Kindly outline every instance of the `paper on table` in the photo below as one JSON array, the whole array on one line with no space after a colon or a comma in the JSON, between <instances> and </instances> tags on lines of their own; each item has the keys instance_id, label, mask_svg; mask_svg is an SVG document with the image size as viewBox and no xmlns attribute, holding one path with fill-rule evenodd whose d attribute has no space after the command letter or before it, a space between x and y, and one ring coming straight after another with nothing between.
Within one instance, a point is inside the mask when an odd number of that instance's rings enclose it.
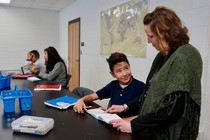
<instances>
[{"instance_id":1,"label":"paper on table","mask_svg":"<svg viewBox=\"0 0 210 140\"><path fill-rule=\"evenodd\" d=\"M112 114L104 112L103 110L99 108L94 108L96 109L88 109L87 112L88 113L97 119L102 121L108 123L112 120L119 119L123 119L116 114Z\"/></svg>"},{"instance_id":2,"label":"paper on table","mask_svg":"<svg viewBox=\"0 0 210 140\"><path fill-rule=\"evenodd\" d=\"M32 81L40 81L42 79L32 76L34 77L28 77L27 80Z\"/></svg>"}]
</instances>

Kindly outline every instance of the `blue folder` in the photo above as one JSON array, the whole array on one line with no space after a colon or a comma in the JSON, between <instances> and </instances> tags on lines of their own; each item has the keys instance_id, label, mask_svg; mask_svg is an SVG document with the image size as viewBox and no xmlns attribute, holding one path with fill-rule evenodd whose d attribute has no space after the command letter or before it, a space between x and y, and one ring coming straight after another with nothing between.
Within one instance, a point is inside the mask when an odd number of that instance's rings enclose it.
<instances>
[{"instance_id":1,"label":"blue folder","mask_svg":"<svg viewBox=\"0 0 210 140\"><path fill-rule=\"evenodd\" d=\"M46 105L60 109L67 109L69 107L74 105L79 99L80 98L77 98L66 95L67 96L64 96L57 98L49 100L44 101L44 105L45 103Z\"/></svg>"}]
</instances>

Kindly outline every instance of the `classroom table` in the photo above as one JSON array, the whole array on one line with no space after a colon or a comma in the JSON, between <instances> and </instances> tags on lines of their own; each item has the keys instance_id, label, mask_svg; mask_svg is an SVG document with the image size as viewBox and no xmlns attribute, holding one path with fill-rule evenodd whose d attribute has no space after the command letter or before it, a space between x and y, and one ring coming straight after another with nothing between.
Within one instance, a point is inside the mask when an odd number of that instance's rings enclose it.
<instances>
[{"instance_id":1,"label":"classroom table","mask_svg":"<svg viewBox=\"0 0 210 140\"><path fill-rule=\"evenodd\" d=\"M19 89L29 89L33 93L32 102L32 107L31 111L21 112L19 106L19 102L16 98L15 107L15 112L13 113L5 114L3 110L3 103L1 100L0 107L0 113L1 117L0 122L0 139L3 140L62 140L135 140L140 139L145 140L150 139L147 135L145 136L141 134L129 134L120 132L114 128L110 125L100 121L96 119L88 114L79 114L75 113L72 107L65 110L62 110L47 106L46 106L43 101L55 98L65 95L69 95L75 97L69 90L64 88L60 91L34 91L35 86L38 84L37 82L32 82L25 79L12 79L11 84L11 88L12 90L16 84ZM16 132L13 132L11 128L11 122L23 115L28 115L46 117L53 118L55 122L53 129L43 136L29 134ZM93 103L92 106L98 106ZM40 81L42 82L38 82L41 83L44 81Z\"/></svg>"}]
</instances>

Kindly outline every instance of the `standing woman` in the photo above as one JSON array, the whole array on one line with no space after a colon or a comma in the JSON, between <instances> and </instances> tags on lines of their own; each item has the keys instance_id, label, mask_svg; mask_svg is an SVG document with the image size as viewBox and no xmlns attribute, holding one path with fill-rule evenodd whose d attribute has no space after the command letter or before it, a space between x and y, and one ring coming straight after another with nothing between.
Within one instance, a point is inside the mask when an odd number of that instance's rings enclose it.
<instances>
[{"instance_id":1,"label":"standing woman","mask_svg":"<svg viewBox=\"0 0 210 140\"><path fill-rule=\"evenodd\" d=\"M46 71L44 72L39 71L35 65L34 65L30 67L31 71L37 75L39 77L43 79L49 80L62 85L63 86L65 86L67 81L67 69L65 64L63 60L60 56L55 48L51 46L50 46L44 50L45 55L44 55L46 67Z\"/></svg>"},{"instance_id":2,"label":"standing woman","mask_svg":"<svg viewBox=\"0 0 210 140\"><path fill-rule=\"evenodd\" d=\"M129 133L146 133L154 137L154 140L195 140L198 134L200 117L201 95L201 84L202 68L203 66L200 54L196 48L189 44L189 36L187 35L188 31L186 27L182 24L180 19L173 10L169 9L170 8L159 6L152 12L147 14L144 18L144 29L148 38L148 43L150 43L159 51L154 60L146 81L145 93L138 99L123 106L113 106L107 110L107 112L116 113L132 109L139 111L138 117L130 119L114 120L109 122L115 127L122 132Z\"/></svg>"}]
</instances>

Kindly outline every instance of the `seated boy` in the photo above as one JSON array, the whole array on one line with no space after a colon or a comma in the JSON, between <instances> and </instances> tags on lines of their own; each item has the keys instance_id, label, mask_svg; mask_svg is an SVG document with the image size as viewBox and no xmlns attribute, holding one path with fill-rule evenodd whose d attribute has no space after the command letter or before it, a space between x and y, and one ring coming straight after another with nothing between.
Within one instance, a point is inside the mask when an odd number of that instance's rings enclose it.
<instances>
[{"instance_id":1,"label":"seated boy","mask_svg":"<svg viewBox=\"0 0 210 140\"><path fill-rule=\"evenodd\" d=\"M74 107L73 107L75 112L80 113L84 113L85 107L86 109L86 105L85 103L91 102L95 100L100 99L101 100L106 98L110 98L110 104L113 105L121 105L125 104L141 95L144 89L145 85L144 83L133 78L131 71L129 62L125 54L116 52L111 54L111 55L107 60L110 69L110 73L116 80L111 81L111 82L101 89L97 91L85 96L78 100ZM126 117L124 112L120 114L117 114L122 117ZM138 110L135 113L138 114ZM134 115L136 115L135 114L131 114Z\"/></svg>"},{"instance_id":2,"label":"seated boy","mask_svg":"<svg viewBox=\"0 0 210 140\"><path fill-rule=\"evenodd\" d=\"M28 51L27 58L25 64L26 65L33 65L34 64L38 69L40 71L44 72L45 71L45 67L44 62L43 64L39 58L40 58L40 55L38 51L37 50L33 50L29 52ZM31 71L30 73L32 73Z\"/></svg>"}]
</instances>

